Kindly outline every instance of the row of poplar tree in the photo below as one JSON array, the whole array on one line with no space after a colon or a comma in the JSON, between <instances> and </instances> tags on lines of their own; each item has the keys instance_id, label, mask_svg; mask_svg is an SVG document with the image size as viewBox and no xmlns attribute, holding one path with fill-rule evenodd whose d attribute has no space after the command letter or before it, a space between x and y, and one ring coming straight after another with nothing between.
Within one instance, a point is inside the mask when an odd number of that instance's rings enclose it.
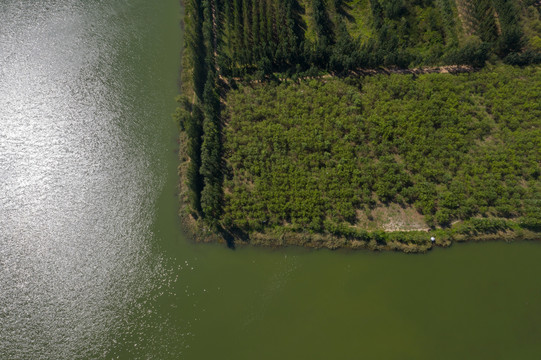
<instances>
[{"instance_id":1,"label":"row of poplar tree","mask_svg":"<svg viewBox=\"0 0 541 360\"><path fill-rule=\"evenodd\" d=\"M356 21L347 12L353 7L362 6L358 4L351 5L344 0L307 0L301 5L298 0L209 0L212 11L212 21L208 21L209 26L214 26L215 37L213 46L217 57L216 64L222 76L241 77L248 74L257 74L261 79L275 72L287 72L291 74L313 68L331 71L339 71L365 67L394 66L406 67L412 63L427 63L427 59L413 58L415 51L411 49L420 45L415 42L416 23L414 19L415 7L434 9L438 15L432 30L443 33L443 45L453 49L444 56L433 61L448 63L468 63L481 66L493 52L502 57L521 51L523 34L519 22L519 11L521 5L512 0L370 0L372 23L362 25L371 27L372 39L353 38L347 30L347 23ZM471 26L470 32L480 38L481 43L458 46L455 9L457 5L465 12L466 20ZM308 26L304 19L309 22L315 33L308 40L306 33ZM200 0L198 6L205 8L206 1ZM205 18L203 10L201 22Z\"/></svg>"},{"instance_id":2,"label":"row of poplar tree","mask_svg":"<svg viewBox=\"0 0 541 360\"><path fill-rule=\"evenodd\" d=\"M302 17L306 10L296 0L220 0L218 5L220 18L217 24L219 34L223 34L218 40L218 63L223 76L243 76L247 74L257 74L261 79L276 71L292 73L303 71L311 67L338 70L354 67L358 62L356 58L357 42L348 34L343 18L338 16L336 25L330 20L327 3L332 1L335 8L340 8L344 0L311 0L312 16L315 26L316 38L313 42L305 38L307 26Z\"/></svg>"},{"instance_id":3,"label":"row of poplar tree","mask_svg":"<svg viewBox=\"0 0 541 360\"><path fill-rule=\"evenodd\" d=\"M177 111L180 128L184 129L188 137L187 152L190 159L186 175L191 208L195 213L204 218L209 225L215 226L222 215L223 189L222 142L222 126L220 112L221 105L218 84L218 73L216 56L217 40L216 26L217 16L217 0L188 0L185 4L186 17L185 26L186 45L185 49L191 71L191 82L193 86L193 100L185 96L181 98L182 105Z\"/></svg>"}]
</instances>

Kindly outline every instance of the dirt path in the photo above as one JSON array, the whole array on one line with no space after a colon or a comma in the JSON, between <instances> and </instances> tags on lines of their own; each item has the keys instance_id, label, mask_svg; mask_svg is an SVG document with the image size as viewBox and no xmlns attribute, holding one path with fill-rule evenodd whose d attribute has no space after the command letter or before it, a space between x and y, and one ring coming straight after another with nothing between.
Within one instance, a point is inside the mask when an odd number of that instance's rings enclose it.
<instances>
[{"instance_id":1,"label":"dirt path","mask_svg":"<svg viewBox=\"0 0 541 360\"><path fill-rule=\"evenodd\" d=\"M313 79L328 79L340 76L340 77L347 76L355 76L359 77L364 76L372 76L380 74L388 75L393 74L413 74L418 75L425 74L438 73L443 74L448 73L453 74L464 73L468 73L476 71L474 67L467 65L444 65L446 66L426 67L408 69L392 68L386 68L368 69L362 68L350 71L346 73L331 73L319 76L309 76L298 78L302 80ZM256 80L246 81L239 77L234 77L230 79L239 82L258 83L262 80ZM227 79L220 75L219 76L220 80L227 84L229 83ZM279 78L280 82L286 80L286 78Z\"/></svg>"},{"instance_id":2,"label":"dirt path","mask_svg":"<svg viewBox=\"0 0 541 360\"><path fill-rule=\"evenodd\" d=\"M442 73L466 73L475 71L474 67L467 65L445 65L447 66L427 67L415 68L411 69L389 68L367 69L359 69L350 71L349 75L365 76L381 74L419 74ZM323 76L326 77L333 77L336 75L330 74Z\"/></svg>"}]
</instances>

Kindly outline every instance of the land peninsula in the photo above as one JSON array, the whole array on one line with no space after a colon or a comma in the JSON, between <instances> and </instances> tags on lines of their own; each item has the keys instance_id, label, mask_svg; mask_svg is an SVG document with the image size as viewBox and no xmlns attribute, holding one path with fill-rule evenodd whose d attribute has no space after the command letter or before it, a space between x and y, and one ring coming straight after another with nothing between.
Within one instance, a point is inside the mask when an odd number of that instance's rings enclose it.
<instances>
[{"instance_id":1,"label":"land peninsula","mask_svg":"<svg viewBox=\"0 0 541 360\"><path fill-rule=\"evenodd\" d=\"M335 248L360 248L424 252L436 245L447 246L455 241L501 239L541 239L541 3L537 1L474 0L185 0L185 34L179 102L175 117L180 129L180 217L198 241L225 241L228 245L249 244L274 246L289 245Z\"/></svg>"}]
</instances>

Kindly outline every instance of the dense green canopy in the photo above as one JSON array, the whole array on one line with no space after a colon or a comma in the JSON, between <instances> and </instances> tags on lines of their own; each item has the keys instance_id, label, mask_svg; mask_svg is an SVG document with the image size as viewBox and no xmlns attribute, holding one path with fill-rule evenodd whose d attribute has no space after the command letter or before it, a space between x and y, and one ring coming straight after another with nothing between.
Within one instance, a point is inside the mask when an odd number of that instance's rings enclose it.
<instances>
[{"instance_id":1,"label":"dense green canopy","mask_svg":"<svg viewBox=\"0 0 541 360\"><path fill-rule=\"evenodd\" d=\"M445 74L375 76L362 79L307 81L295 84L245 86L228 94L228 126L225 130L225 155L231 176L226 182L226 221L248 229L281 226L318 231L329 230L343 223L355 226L360 218L369 217L374 208L392 203L417 210L429 225L449 226L451 222L481 216L508 218L526 217L541 220L539 202L541 198L540 166L541 156L541 68L519 70L511 67L501 67L477 73L457 75Z\"/></svg>"}]
</instances>

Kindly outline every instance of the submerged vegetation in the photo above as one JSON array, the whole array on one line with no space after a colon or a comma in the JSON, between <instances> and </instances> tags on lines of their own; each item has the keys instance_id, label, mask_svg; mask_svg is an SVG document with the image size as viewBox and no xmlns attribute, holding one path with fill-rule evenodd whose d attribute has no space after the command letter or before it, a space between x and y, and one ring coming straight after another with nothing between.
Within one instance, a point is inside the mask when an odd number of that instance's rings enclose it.
<instances>
[{"instance_id":1,"label":"submerged vegetation","mask_svg":"<svg viewBox=\"0 0 541 360\"><path fill-rule=\"evenodd\" d=\"M423 251L432 245L425 231L433 231L442 246L450 241L512 232L513 237L534 237L541 229L541 152L541 71L539 67L516 68L541 61L541 11L535 1L479 0L389 1L367 0L186 0L186 44L183 58L182 91L176 116L182 135L181 165L183 216L198 233L217 233L231 241L240 240L266 244L290 243L332 247L342 246ZM466 74L420 74L423 70L411 70L415 74L358 76L370 69L385 68L387 73L403 68L467 64L484 70Z\"/></svg>"}]
</instances>

